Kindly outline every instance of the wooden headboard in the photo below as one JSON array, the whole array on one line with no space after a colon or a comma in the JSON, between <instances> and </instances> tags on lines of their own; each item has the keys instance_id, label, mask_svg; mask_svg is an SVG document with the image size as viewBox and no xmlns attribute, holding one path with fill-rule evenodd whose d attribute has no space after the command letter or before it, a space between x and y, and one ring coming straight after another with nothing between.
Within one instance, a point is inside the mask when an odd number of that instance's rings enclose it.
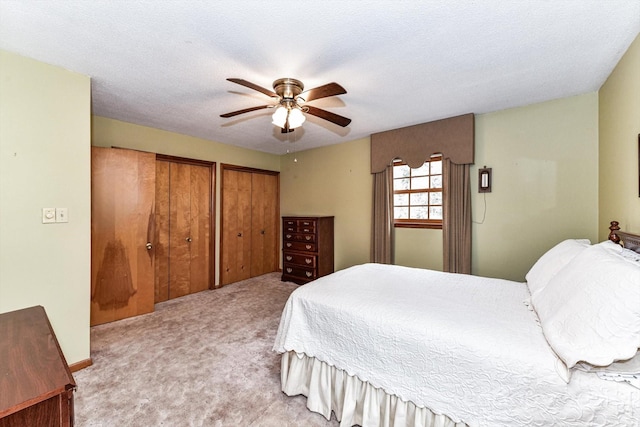
<instances>
[{"instance_id":1,"label":"wooden headboard","mask_svg":"<svg viewBox=\"0 0 640 427\"><path fill-rule=\"evenodd\" d=\"M612 241L616 243L622 244L623 247L630 249L640 254L640 235L638 235L620 231L619 223L616 221L611 221L609 229L610 231L608 238Z\"/></svg>"}]
</instances>

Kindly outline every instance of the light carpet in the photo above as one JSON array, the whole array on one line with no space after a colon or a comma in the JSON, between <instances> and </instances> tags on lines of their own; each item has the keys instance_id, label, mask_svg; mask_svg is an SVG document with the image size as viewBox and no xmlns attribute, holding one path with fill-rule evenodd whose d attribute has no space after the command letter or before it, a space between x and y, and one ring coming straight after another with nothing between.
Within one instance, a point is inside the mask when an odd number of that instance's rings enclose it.
<instances>
[{"instance_id":1,"label":"light carpet","mask_svg":"<svg viewBox=\"0 0 640 427\"><path fill-rule=\"evenodd\" d=\"M153 313L91 327L91 354L93 365L73 374L78 386L75 396L75 414L76 426L286 426L338 426L337 420L326 421L325 417L307 410L305 396L288 397L280 390L280 355L271 351L282 310L289 295L298 285L281 281L279 272L270 274L157 304Z\"/></svg>"}]
</instances>

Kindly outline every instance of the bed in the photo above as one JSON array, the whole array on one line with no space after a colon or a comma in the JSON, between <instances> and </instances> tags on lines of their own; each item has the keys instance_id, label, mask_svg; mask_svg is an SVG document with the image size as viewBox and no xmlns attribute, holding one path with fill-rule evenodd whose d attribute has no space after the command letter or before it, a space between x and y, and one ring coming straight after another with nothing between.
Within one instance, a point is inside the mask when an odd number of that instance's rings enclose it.
<instances>
[{"instance_id":1,"label":"bed","mask_svg":"<svg viewBox=\"0 0 640 427\"><path fill-rule=\"evenodd\" d=\"M368 264L350 267L295 289L284 307L273 349L281 355L281 387L286 395L306 395L308 408L330 419L332 411L341 426L547 426L552 425L579 426L640 426L640 236L619 231L618 223L612 222L608 241L593 244L587 240L569 239L559 243L542 256L526 275L526 283L397 266Z\"/></svg>"}]
</instances>

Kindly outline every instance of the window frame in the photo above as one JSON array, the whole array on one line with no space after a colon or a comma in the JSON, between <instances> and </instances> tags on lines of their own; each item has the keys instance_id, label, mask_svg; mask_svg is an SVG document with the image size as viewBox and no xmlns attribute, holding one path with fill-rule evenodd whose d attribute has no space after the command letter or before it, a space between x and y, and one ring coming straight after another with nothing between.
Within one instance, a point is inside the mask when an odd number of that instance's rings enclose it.
<instances>
[{"instance_id":1,"label":"window frame","mask_svg":"<svg viewBox=\"0 0 640 427\"><path fill-rule=\"evenodd\" d=\"M443 219L436 220L432 219L395 219L395 201L394 199L393 210L393 224L395 228L411 228L434 229L442 229ZM404 190L397 190L393 189L393 196L395 200L395 194L407 194L429 192L442 192L443 198L444 200L444 181L442 181L442 187L433 189L434 188L424 188ZM442 154L434 154L425 163L433 161L439 161L443 162L443 158ZM393 167L404 165L408 166L405 162L400 159L393 160ZM438 175L443 176L442 169L440 174L431 175L431 170L429 170L429 175L419 175L429 177ZM409 178L413 177L410 173ZM395 181L396 178L391 178ZM427 207L431 206L429 203Z\"/></svg>"}]
</instances>

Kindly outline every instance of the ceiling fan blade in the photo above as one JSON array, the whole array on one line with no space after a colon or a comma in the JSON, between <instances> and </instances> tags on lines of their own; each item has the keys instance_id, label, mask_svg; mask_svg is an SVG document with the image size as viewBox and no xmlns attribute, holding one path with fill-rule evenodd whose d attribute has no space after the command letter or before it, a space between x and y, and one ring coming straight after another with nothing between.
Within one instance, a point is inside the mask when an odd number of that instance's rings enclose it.
<instances>
[{"instance_id":1,"label":"ceiling fan blade","mask_svg":"<svg viewBox=\"0 0 640 427\"><path fill-rule=\"evenodd\" d=\"M244 109L231 112L219 115L221 116L219 117L227 118L235 116L241 114L261 109L273 107L273 105L263 105L261 106L251 107Z\"/></svg>"},{"instance_id":2,"label":"ceiling fan blade","mask_svg":"<svg viewBox=\"0 0 640 427\"><path fill-rule=\"evenodd\" d=\"M227 80L232 82L252 89L260 92L268 96L277 98L278 96L276 93L268 89L262 87L250 82L243 79L233 78L227 78Z\"/></svg>"},{"instance_id":3,"label":"ceiling fan blade","mask_svg":"<svg viewBox=\"0 0 640 427\"><path fill-rule=\"evenodd\" d=\"M340 126L345 127L349 125L351 121L351 119L344 117L326 110L311 106L306 105L303 107L306 112L310 114L321 118L327 120Z\"/></svg>"},{"instance_id":4,"label":"ceiling fan blade","mask_svg":"<svg viewBox=\"0 0 640 427\"><path fill-rule=\"evenodd\" d=\"M334 82L333 82L309 90L302 93L299 97L304 99L306 103L307 102L317 99L333 96L339 95L347 93L345 89L340 85Z\"/></svg>"}]
</instances>

